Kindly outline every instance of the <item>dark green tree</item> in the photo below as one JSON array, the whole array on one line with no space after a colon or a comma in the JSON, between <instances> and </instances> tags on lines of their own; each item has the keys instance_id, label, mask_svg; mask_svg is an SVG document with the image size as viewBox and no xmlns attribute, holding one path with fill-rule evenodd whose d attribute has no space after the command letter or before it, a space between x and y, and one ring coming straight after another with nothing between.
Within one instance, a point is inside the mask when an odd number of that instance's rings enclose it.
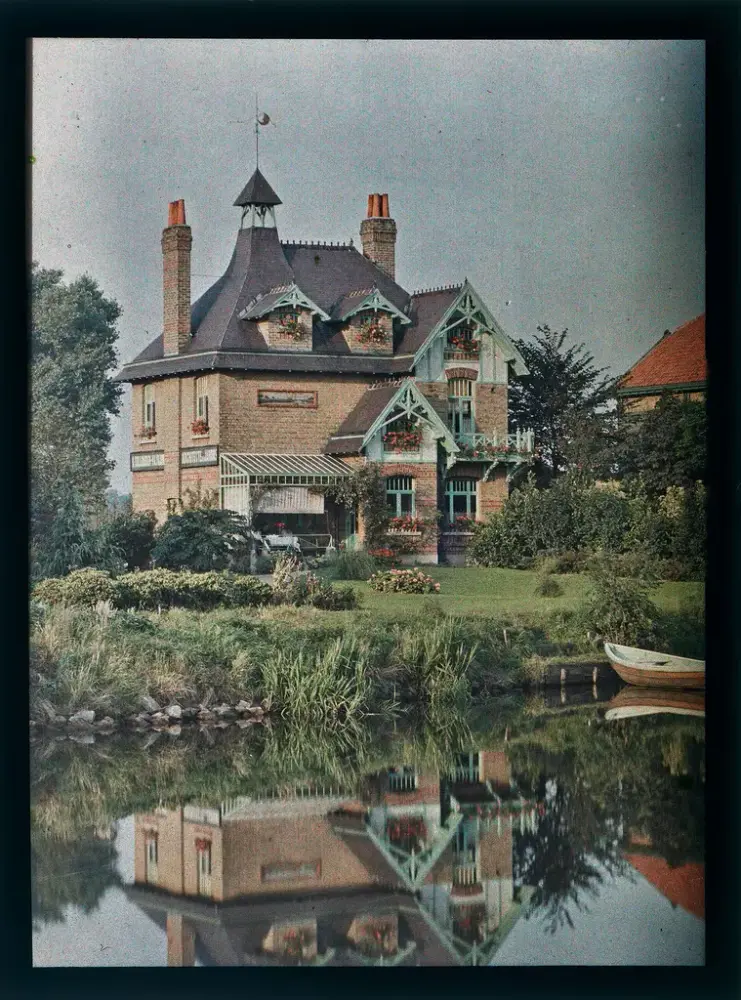
<instances>
[{"instance_id":1,"label":"dark green tree","mask_svg":"<svg viewBox=\"0 0 741 1000\"><path fill-rule=\"evenodd\" d=\"M698 481L704 481L707 455L707 418L704 402L684 401L669 393L664 393L654 409L640 414L626 415L622 418L624 433L620 443L619 456L620 469L624 477L633 478L640 476L648 492L654 495L662 493L670 486L691 486Z\"/></svg>"},{"instance_id":2,"label":"dark green tree","mask_svg":"<svg viewBox=\"0 0 741 1000\"><path fill-rule=\"evenodd\" d=\"M223 570L228 568L239 571L248 570L252 536L247 519L229 510L213 509L191 509L169 517L156 534L156 542L151 554L155 565L171 569L186 569L197 571Z\"/></svg>"},{"instance_id":3,"label":"dark green tree","mask_svg":"<svg viewBox=\"0 0 741 1000\"><path fill-rule=\"evenodd\" d=\"M578 464L580 452L585 452L585 440L589 440L589 462L595 462L595 452L600 454L599 466L607 455L612 419L606 406L614 390L614 380L605 377L605 370L595 367L594 359L583 343L566 345L568 330L552 331L548 325L542 325L533 341L517 340L517 346L529 370L529 376L511 379L509 391L509 406L511 423L533 429L539 454L537 464L547 480Z\"/></svg>"},{"instance_id":4,"label":"dark green tree","mask_svg":"<svg viewBox=\"0 0 741 1000\"><path fill-rule=\"evenodd\" d=\"M111 380L116 361L116 323L122 311L116 302L105 298L94 279L85 275L65 285L61 271L44 269L33 263L31 273L32 356L31 361L31 540L34 575L49 574L48 562L64 563L63 572L80 564L88 516L102 509L111 465L106 456L111 437L110 419L118 410L121 389Z\"/></svg>"}]
</instances>

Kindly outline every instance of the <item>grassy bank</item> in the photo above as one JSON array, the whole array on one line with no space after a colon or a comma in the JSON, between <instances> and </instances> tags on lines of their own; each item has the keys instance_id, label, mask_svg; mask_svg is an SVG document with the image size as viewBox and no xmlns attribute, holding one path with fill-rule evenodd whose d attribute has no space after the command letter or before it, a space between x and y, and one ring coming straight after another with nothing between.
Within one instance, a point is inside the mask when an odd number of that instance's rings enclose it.
<instances>
[{"instance_id":1,"label":"grassy bank","mask_svg":"<svg viewBox=\"0 0 741 1000\"><path fill-rule=\"evenodd\" d=\"M423 570L442 586L439 596L425 598L431 605L436 604L441 612L449 614L487 616L506 614L537 619L554 611L573 611L586 596L588 585L587 577L582 574L563 574L556 577L564 592L556 597L543 597L535 594L539 576L533 571L498 568L471 567L459 568L428 566ZM388 618L403 618L419 609L421 598L414 595L379 593L371 589L367 583L353 581L351 585L360 595L363 609ZM670 612L679 612L687 603L703 601L704 585L698 582L663 582L651 597L661 609ZM331 571L325 571L321 574L331 579Z\"/></svg>"},{"instance_id":2,"label":"grassy bank","mask_svg":"<svg viewBox=\"0 0 741 1000\"><path fill-rule=\"evenodd\" d=\"M182 706L267 698L280 714L299 723L337 723L375 713L396 714L415 709L434 710L499 691L526 686L541 676L544 663L571 658L593 658L601 653L576 609L587 585L582 577L564 577L564 594L556 598L534 598L535 574L511 570L432 568L443 587L442 597L377 594L361 584L365 605L358 611L332 612L290 607L212 611L172 610L163 614L70 608L35 609L31 640L31 712L39 718L42 700L50 702L61 714L85 708L116 716L138 712L142 695L149 694L162 704L175 700ZM654 597L660 610L656 648L687 655L702 655L702 615L677 609L701 595L700 585L674 583L662 586Z\"/></svg>"}]
</instances>

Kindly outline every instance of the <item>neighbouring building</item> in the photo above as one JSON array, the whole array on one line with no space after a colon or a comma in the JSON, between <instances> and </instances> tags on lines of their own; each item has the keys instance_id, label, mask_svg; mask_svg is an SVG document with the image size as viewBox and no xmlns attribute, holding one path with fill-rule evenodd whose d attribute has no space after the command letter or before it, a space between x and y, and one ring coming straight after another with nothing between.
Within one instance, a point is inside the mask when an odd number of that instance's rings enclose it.
<instances>
[{"instance_id":1,"label":"neighbouring building","mask_svg":"<svg viewBox=\"0 0 741 1000\"><path fill-rule=\"evenodd\" d=\"M233 255L224 275L191 304L191 234L182 200L170 203L168 226L163 232L164 308L162 333L117 375L119 381L132 383L133 446L131 460L133 506L165 518L189 490L217 490L221 506L251 516L256 527L267 529L279 521L298 534L327 534L337 544L353 534L362 542L363 526L355 512L336 508L320 490L346 477L361 463L377 462L386 481L388 503L397 517L393 530L409 536L420 563L458 556L470 523L498 509L508 494L508 473L532 453L532 433L508 427L508 379L528 374L521 355L469 281L410 293L395 281L397 228L386 195L371 194L360 228L361 245L281 242L276 226L276 208L282 203L258 169L234 203L242 214ZM420 525L442 518L443 534L420 535Z\"/></svg>"},{"instance_id":2,"label":"neighbouring building","mask_svg":"<svg viewBox=\"0 0 741 1000\"><path fill-rule=\"evenodd\" d=\"M617 392L618 402L622 412L631 413L646 411L654 408L663 394L668 392L684 400L704 401L706 393L707 371L705 348L705 314L671 331L667 330L662 337L619 381Z\"/></svg>"}]
</instances>

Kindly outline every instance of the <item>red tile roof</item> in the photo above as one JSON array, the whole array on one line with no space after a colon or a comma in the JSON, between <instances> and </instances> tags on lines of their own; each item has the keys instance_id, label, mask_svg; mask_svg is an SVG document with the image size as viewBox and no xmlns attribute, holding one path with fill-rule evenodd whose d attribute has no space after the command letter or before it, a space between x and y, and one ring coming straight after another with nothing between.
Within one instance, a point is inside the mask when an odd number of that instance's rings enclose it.
<instances>
[{"instance_id":1,"label":"red tile roof","mask_svg":"<svg viewBox=\"0 0 741 1000\"><path fill-rule=\"evenodd\" d=\"M631 387L640 388L655 386L657 387L705 382L707 373L705 350L705 314L702 315L666 334L624 375L620 382L620 388L624 390Z\"/></svg>"},{"instance_id":2,"label":"red tile roof","mask_svg":"<svg viewBox=\"0 0 741 1000\"><path fill-rule=\"evenodd\" d=\"M671 902L681 907L696 916L704 919L705 905L704 880L704 864L688 863L672 869L663 858L649 854L635 854L625 853L624 857L633 868L637 871Z\"/></svg>"}]
</instances>

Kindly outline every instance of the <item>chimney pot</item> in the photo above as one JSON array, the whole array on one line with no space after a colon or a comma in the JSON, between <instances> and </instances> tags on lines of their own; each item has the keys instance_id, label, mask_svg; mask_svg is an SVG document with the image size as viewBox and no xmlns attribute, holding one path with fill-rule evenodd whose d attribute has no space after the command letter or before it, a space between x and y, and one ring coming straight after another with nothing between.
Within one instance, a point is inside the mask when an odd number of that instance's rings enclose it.
<instances>
[{"instance_id":1,"label":"chimney pot","mask_svg":"<svg viewBox=\"0 0 741 1000\"><path fill-rule=\"evenodd\" d=\"M367 216L368 218L372 217L373 211L373 195L369 193L368 197L367 210Z\"/></svg>"},{"instance_id":2,"label":"chimney pot","mask_svg":"<svg viewBox=\"0 0 741 1000\"><path fill-rule=\"evenodd\" d=\"M381 216L385 218L389 218L389 202L388 193L381 195Z\"/></svg>"},{"instance_id":3,"label":"chimney pot","mask_svg":"<svg viewBox=\"0 0 741 1000\"><path fill-rule=\"evenodd\" d=\"M373 217L380 217L381 213L381 201L380 194L373 194Z\"/></svg>"}]
</instances>

